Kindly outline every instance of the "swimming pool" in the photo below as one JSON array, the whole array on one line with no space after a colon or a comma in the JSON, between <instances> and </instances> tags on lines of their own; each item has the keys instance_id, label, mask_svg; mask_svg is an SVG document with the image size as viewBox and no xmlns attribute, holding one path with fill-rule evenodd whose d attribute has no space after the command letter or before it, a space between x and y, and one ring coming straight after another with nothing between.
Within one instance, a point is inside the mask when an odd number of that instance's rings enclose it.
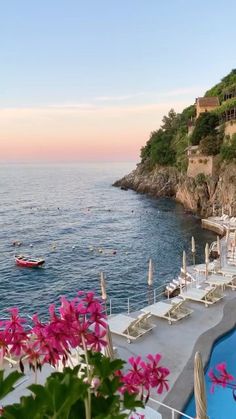
<instances>
[{"instance_id":1,"label":"swimming pool","mask_svg":"<svg viewBox=\"0 0 236 419\"><path fill-rule=\"evenodd\" d=\"M208 365L205 373L206 389L207 393L208 415L210 419L236 419L236 403L232 396L232 390L220 388L216 387L213 394L210 392L211 384L208 374L209 370L219 363L226 362L228 371L236 378L236 329L233 330L218 340L214 345ZM195 417L195 406L194 397L192 397L183 412L189 415Z\"/></svg>"}]
</instances>

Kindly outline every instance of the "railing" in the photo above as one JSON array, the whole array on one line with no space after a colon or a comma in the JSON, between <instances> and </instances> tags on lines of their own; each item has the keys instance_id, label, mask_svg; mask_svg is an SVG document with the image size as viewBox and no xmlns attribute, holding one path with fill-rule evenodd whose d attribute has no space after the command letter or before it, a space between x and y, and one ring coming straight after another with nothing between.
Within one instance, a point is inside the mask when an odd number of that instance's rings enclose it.
<instances>
[{"instance_id":1,"label":"railing","mask_svg":"<svg viewBox=\"0 0 236 419\"><path fill-rule=\"evenodd\" d=\"M107 301L106 310L108 315L112 315L110 314L125 312L129 314L134 311L138 311L146 305L154 304L158 301L162 300L164 297L165 286L168 284L164 284L156 288L148 287L148 289L138 294L133 295L130 297L115 297L111 298Z\"/></svg>"},{"instance_id":2,"label":"railing","mask_svg":"<svg viewBox=\"0 0 236 419\"><path fill-rule=\"evenodd\" d=\"M195 418L184 413L176 409L154 399L150 398L149 397L149 402L155 403L159 405L159 406L164 408L169 412L171 416L169 417L172 419L176 419L180 417L183 418L191 419L195 419ZM164 419L167 417L165 416L162 418Z\"/></svg>"}]
</instances>

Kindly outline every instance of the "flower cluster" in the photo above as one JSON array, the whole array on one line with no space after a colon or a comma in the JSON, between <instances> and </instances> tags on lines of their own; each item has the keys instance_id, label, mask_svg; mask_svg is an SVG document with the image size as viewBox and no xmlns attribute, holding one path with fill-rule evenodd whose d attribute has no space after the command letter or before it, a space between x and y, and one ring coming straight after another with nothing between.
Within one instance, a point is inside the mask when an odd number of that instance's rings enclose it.
<instances>
[{"instance_id":1,"label":"flower cluster","mask_svg":"<svg viewBox=\"0 0 236 419\"><path fill-rule=\"evenodd\" d=\"M4 356L17 357L23 359L27 359L30 365L33 369L40 368L42 364L49 363L54 366L61 360L65 363L72 348L79 348L89 350L99 351L107 344L105 338L107 325L105 320L104 309L102 305L92 292L85 293L79 292L77 297L71 300L61 297L61 306L59 306L58 315L54 304L49 307L49 322L41 322L36 313L32 318L32 327L27 330L26 323L26 319L20 317L17 307L10 309L10 320L0 320L0 359L3 360Z\"/></svg>"},{"instance_id":2,"label":"flower cluster","mask_svg":"<svg viewBox=\"0 0 236 419\"><path fill-rule=\"evenodd\" d=\"M122 384L120 391L122 393L127 392L131 394L140 394L142 401L145 396L145 403L149 399L151 389L155 388L158 394L162 394L163 390L168 390L167 376L169 375L169 370L166 368L159 365L161 358L160 354L153 355L149 354L146 362L142 360L140 356L136 357L137 358L131 357L129 360L130 367L127 373L123 373L119 370L120 380Z\"/></svg>"},{"instance_id":3,"label":"flower cluster","mask_svg":"<svg viewBox=\"0 0 236 419\"><path fill-rule=\"evenodd\" d=\"M37 372L46 362L55 367L72 365L74 368L64 368L62 373L51 374L47 380L44 388L39 389L40 386L34 386L31 390L34 394L34 407L38 412L38 418L44 417L46 410L48 417L57 417L56 411L52 412L52 408L60 408L61 394L58 390L59 380L63 381L64 388L67 388L67 417L71 416L70 411L77 400L79 410L83 417L90 419L97 414L100 418L104 408L112 417L118 417L119 412L124 412L124 418L127 411L133 411L138 407L142 407L148 402L152 388L159 394L168 389L167 378L170 370L160 365L161 355L148 355L145 361L138 357L130 357L127 369L123 370L124 362L118 359L113 360L102 355L102 350L106 347L108 339L106 318L103 305L91 292L79 292L75 299L69 300L62 296L60 305L57 309L54 304L49 306L49 321L42 322L36 313L32 318L32 324L28 327L26 319L20 316L17 307L9 310L10 320L0 320L0 366L4 359L12 361L18 361L20 367L23 372L25 362L35 371L35 381L37 381ZM15 371L11 379L13 384L22 375ZM143 419L143 414L133 413L133 418ZM0 409L0 416L6 417L8 406L2 412ZM41 405L42 391L45 395L45 404ZM81 412L81 396L84 407L84 416ZM25 409L24 404L15 406L16 409ZM74 352L76 356L76 367L72 361ZM56 400L59 396L58 402L50 403L51 398ZM82 354L82 363L77 362ZM117 396L112 399L111 394ZM30 417L30 410L26 416ZM111 399L115 402L110 404Z\"/></svg>"},{"instance_id":4,"label":"flower cluster","mask_svg":"<svg viewBox=\"0 0 236 419\"><path fill-rule=\"evenodd\" d=\"M210 370L208 374L212 383L211 390L212 394L213 393L216 386L220 386L224 388L228 387L232 389L232 390L236 390L236 383L232 381L236 380L235 379L232 375L228 373L226 367L226 363L221 363L217 365L216 364L215 370L216 368L216 374L213 369Z\"/></svg>"}]
</instances>

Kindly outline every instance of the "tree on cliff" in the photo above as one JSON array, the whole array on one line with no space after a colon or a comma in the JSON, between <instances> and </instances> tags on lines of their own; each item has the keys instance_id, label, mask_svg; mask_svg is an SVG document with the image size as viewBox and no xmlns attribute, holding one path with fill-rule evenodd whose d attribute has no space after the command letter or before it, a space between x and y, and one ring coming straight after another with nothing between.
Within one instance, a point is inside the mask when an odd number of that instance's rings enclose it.
<instances>
[{"instance_id":1,"label":"tree on cliff","mask_svg":"<svg viewBox=\"0 0 236 419\"><path fill-rule=\"evenodd\" d=\"M219 122L218 120L218 116L213 113L207 112L200 114L200 115L196 121L195 127L191 137L191 141L192 145L199 145L200 141L207 137L208 136L216 136L217 134L216 128Z\"/></svg>"},{"instance_id":2,"label":"tree on cliff","mask_svg":"<svg viewBox=\"0 0 236 419\"><path fill-rule=\"evenodd\" d=\"M176 130L177 126L178 118L176 113L172 107L168 113L168 115L163 117L162 122L161 129L165 131L174 130Z\"/></svg>"},{"instance_id":3,"label":"tree on cliff","mask_svg":"<svg viewBox=\"0 0 236 419\"><path fill-rule=\"evenodd\" d=\"M195 110L194 106L192 104L180 114L176 114L173 108L168 113L168 115L164 116L162 120L161 129L151 132L150 137L145 146L141 150L141 162L148 164L152 167L156 164L165 165L175 165L181 169L186 166L185 158L186 158L184 151L188 144L187 131L188 133L188 121L194 116Z\"/></svg>"},{"instance_id":4,"label":"tree on cliff","mask_svg":"<svg viewBox=\"0 0 236 419\"><path fill-rule=\"evenodd\" d=\"M170 165L174 164L175 158L175 153L171 146L171 141L172 137L168 131L165 131L161 129L153 133L152 137L152 141L153 143L151 148L150 157L151 164Z\"/></svg>"},{"instance_id":5,"label":"tree on cliff","mask_svg":"<svg viewBox=\"0 0 236 419\"><path fill-rule=\"evenodd\" d=\"M176 133L178 128L178 121L179 117L172 108L167 115L163 117L162 122L163 123L160 129L151 133L150 137L145 146L141 150L141 158L142 162L149 160L152 166L156 164L165 165L173 165L175 161L175 152L172 146L172 141L173 137Z\"/></svg>"}]
</instances>

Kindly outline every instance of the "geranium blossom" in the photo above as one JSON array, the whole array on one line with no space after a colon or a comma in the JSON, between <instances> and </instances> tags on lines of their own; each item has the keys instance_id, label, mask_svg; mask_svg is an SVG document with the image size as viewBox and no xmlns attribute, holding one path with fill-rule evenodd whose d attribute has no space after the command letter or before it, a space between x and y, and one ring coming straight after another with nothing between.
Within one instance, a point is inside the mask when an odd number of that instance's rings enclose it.
<instances>
[{"instance_id":1,"label":"geranium blossom","mask_svg":"<svg viewBox=\"0 0 236 419\"><path fill-rule=\"evenodd\" d=\"M120 390L123 394L126 390L130 393L139 393L141 396L141 398L146 397L147 400L149 396L151 388L156 388L157 393L160 394L165 390L168 390L167 376L169 375L169 370L159 365L161 357L160 353L155 355L148 355L147 358L148 361L143 361L139 356L135 358L131 357L129 360L130 368L126 374L119 373L120 379L122 383ZM143 392L146 391L146 394Z\"/></svg>"},{"instance_id":2,"label":"geranium blossom","mask_svg":"<svg viewBox=\"0 0 236 419\"><path fill-rule=\"evenodd\" d=\"M68 360L72 360L73 354L79 355L84 354L83 361L88 365L80 370L81 378L88 386L87 399L85 403L86 417L90 417L91 409L91 392L96 398L103 387L103 377L97 376L96 369L93 364L89 362L90 356L92 362L93 352L101 352L107 344L107 323L102 302L96 298L93 292L78 292L76 298L70 300L61 296L60 305L57 309L54 303L50 305L48 311L49 315L47 321L42 322L36 313L32 317L31 328L25 326L27 321L20 316L17 307L9 310L10 320L0 320L0 361L7 355L17 357L21 369L24 370L24 363L28 363L29 367L35 371L35 378L37 377L36 370L41 368L43 364L48 363L56 367L61 363L65 366ZM128 369L124 371L116 370L109 373L109 380L111 375L119 377L118 386L121 403L126 393L132 394L146 403L149 397L151 389L155 388L159 394L168 389L167 378L169 374L169 370L160 365L161 354L150 355L144 360L139 356L129 358ZM232 377L226 372L226 368L223 364L217 367L222 379L226 384ZM132 417L144 418L144 415L136 414Z\"/></svg>"}]
</instances>

